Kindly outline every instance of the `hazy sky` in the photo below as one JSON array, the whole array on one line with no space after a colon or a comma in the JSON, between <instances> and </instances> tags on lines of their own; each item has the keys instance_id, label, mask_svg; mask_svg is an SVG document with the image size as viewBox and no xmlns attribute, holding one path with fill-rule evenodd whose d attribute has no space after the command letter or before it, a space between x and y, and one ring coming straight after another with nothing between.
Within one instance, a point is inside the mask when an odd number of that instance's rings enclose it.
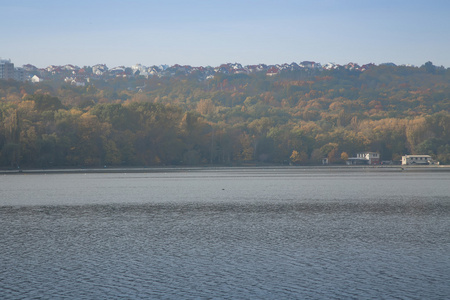
<instances>
[{"instance_id":1,"label":"hazy sky","mask_svg":"<svg viewBox=\"0 0 450 300\"><path fill-rule=\"evenodd\" d=\"M214 66L230 62L238 62L245 65L262 63L269 64L298 62L309 60L323 63L332 62L343 64L354 61L359 64L393 62L397 64L411 64L420 66L427 61L450 68L450 0L223 0L219 1L211 0L81 0L75 1L53 0L0 0L0 57L10 59L17 66L30 63L40 67L69 64L83 66L104 63L111 67L121 65L130 66L137 63L145 65L176 64L199 66Z\"/></svg>"}]
</instances>

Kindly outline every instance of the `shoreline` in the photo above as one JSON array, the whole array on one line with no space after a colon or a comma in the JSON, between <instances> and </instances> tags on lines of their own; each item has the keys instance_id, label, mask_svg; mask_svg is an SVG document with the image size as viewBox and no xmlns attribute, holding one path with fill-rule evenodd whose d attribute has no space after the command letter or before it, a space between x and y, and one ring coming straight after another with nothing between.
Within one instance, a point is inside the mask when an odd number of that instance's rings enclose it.
<instances>
[{"instance_id":1,"label":"shoreline","mask_svg":"<svg viewBox=\"0 0 450 300\"><path fill-rule=\"evenodd\" d=\"M322 171L328 171L345 172L350 171L379 172L383 171L396 172L450 172L450 165L436 165L416 166L388 165L382 166L380 165L370 166L295 166L278 165L263 166L251 165L247 166L195 166L177 167L173 166L167 167L127 167L117 168L113 167L109 168L66 168L44 169L29 169L7 170L0 170L0 175L38 174L63 174L104 173L157 173L180 172L211 171L224 171L241 170L245 169L250 170L274 170L281 169L285 170Z\"/></svg>"}]
</instances>

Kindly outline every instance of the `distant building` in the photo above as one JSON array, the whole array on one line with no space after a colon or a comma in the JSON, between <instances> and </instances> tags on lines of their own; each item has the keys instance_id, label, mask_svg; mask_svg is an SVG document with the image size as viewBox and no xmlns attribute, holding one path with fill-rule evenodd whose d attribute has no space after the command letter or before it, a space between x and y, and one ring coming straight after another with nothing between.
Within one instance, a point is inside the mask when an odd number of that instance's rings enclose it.
<instances>
[{"instance_id":1,"label":"distant building","mask_svg":"<svg viewBox=\"0 0 450 300\"><path fill-rule=\"evenodd\" d=\"M92 67L92 70L93 74L100 76L104 74L104 73L108 71L108 67L104 64L97 64Z\"/></svg>"},{"instance_id":2,"label":"distant building","mask_svg":"<svg viewBox=\"0 0 450 300\"><path fill-rule=\"evenodd\" d=\"M356 157L354 157L348 158L347 163L349 165L354 165L363 164L370 165L379 164L380 162L380 157L379 153L375 152L360 152L362 153L357 153Z\"/></svg>"},{"instance_id":3,"label":"distant building","mask_svg":"<svg viewBox=\"0 0 450 300\"><path fill-rule=\"evenodd\" d=\"M18 81L23 81L21 82L25 81L25 72L24 68L15 68L14 75L14 79Z\"/></svg>"},{"instance_id":4,"label":"distant building","mask_svg":"<svg viewBox=\"0 0 450 300\"><path fill-rule=\"evenodd\" d=\"M71 85L73 85L79 87L84 87L85 85L85 81L83 79L77 78L71 81Z\"/></svg>"},{"instance_id":5,"label":"distant building","mask_svg":"<svg viewBox=\"0 0 450 300\"><path fill-rule=\"evenodd\" d=\"M275 67L271 67L266 73L267 76L274 76L279 74L279 69Z\"/></svg>"},{"instance_id":6,"label":"distant building","mask_svg":"<svg viewBox=\"0 0 450 300\"><path fill-rule=\"evenodd\" d=\"M326 64L322 67L326 70L331 70L339 68L339 65L334 63L330 63L332 62Z\"/></svg>"},{"instance_id":7,"label":"distant building","mask_svg":"<svg viewBox=\"0 0 450 300\"><path fill-rule=\"evenodd\" d=\"M31 82L34 83L38 83L43 81L44 80L36 75L35 74L32 78L31 76Z\"/></svg>"},{"instance_id":8,"label":"distant building","mask_svg":"<svg viewBox=\"0 0 450 300\"><path fill-rule=\"evenodd\" d=\"M304 68L310 68L310 69L314 68L316 63L312 61L304 61L300 63L300 66Z\"/></svg>"},{"instance_id":9,"label":"distant building","mask_svg":"<svg viewBox=\"0 0 450 300\"><path fill-rule=\"evenodd\" d=\"M406 156L402 156L402 165L424 165L435 164L435 163L430 155L404 155Z\"/></svg>"},{"instance_id":10,"label":"distant building","mask_svg":"<svg viewBox=\"0 0 450 300\"><path fill-rule=\"evenodd\" d=\"M23 65L23 69L27 72L34 72L38 70L37 67L33 66L35 65L28 64L27 65Z\"/></svg>"},{"instance_id":11,"label":"distant building","mask_svg":"<svg viewBox=\"0 0 450 300\"><path fill-rule=\"evenodd\" d=\"M133 70L133 75L135 75L144 76L148 78L149 73L148 72L148 68L140 64L136 64L136 65L131 66L132 72Z\"/></svg>"},{"instance_id":12,"label":"distant building","mask_svg":"<svg viewBox=\"0 0 450 300\"><path fill-rule=\"evenodd\" d=\"M14 65L10 60L6 60L0 59L0 79L15 79L14 74Z\"/></svg>"},{"instance_id":13,"label":"distant building","mask_svg":"<svg viewBox=\"0 0 450 300\"><path fill-rule=\"evenodd\" d=\"M25 81L26 76L25 75L25 69L23 68L15 68L13 63L11 63L11 60L8 60L0 59L0 79L7 79L5 80L11 79L19 81Z\"/></svg>"}]
</instances>

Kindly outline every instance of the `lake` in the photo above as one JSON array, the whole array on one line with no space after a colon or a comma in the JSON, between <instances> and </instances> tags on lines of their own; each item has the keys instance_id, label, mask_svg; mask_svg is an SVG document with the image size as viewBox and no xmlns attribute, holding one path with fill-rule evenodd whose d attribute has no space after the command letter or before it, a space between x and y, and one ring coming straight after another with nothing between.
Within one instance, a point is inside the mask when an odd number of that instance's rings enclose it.
<instances>
[{"instance_id":1,"label":"lake","mask_svg":"<svg viewBox=\"0 0 450 300\"><path fill-rule=\"evenodd\" d=\"M170 169L151 173L89 173L0 175L0 299L53 298L90 299L324 299L449 299L450 292L450 172L403 172L379 169L285 168Z\"/></svg>"}]
</instances>

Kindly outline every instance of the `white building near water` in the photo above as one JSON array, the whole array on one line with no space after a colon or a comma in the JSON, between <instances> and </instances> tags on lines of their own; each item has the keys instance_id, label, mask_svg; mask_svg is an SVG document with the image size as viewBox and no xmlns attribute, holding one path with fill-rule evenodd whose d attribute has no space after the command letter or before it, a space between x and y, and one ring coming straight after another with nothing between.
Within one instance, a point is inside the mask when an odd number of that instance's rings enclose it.
<instances>
[{"instance_id":1,"label":"white building near water","mask_svg":"<svg viewBox=\"0 0 450 300\"><path fill-rule=\"evenodd\" d=\"M372 165L379 164L380 162L380 154L377 152L360 152L362 153L357 153L357 156L348 158L347 163L348 165L352 165L365 164Z\"/></svg>"},{"instance_id":2,"label":"white building near water","mask_svg":"<svg viewBox=\"0 0 450 300\"><path fill-rule=\"evenodd\" d=\"M430 155L404 155L406 156L402 156L402 165L424 165L435 164Z\"/></svg>"}]
</instances>

